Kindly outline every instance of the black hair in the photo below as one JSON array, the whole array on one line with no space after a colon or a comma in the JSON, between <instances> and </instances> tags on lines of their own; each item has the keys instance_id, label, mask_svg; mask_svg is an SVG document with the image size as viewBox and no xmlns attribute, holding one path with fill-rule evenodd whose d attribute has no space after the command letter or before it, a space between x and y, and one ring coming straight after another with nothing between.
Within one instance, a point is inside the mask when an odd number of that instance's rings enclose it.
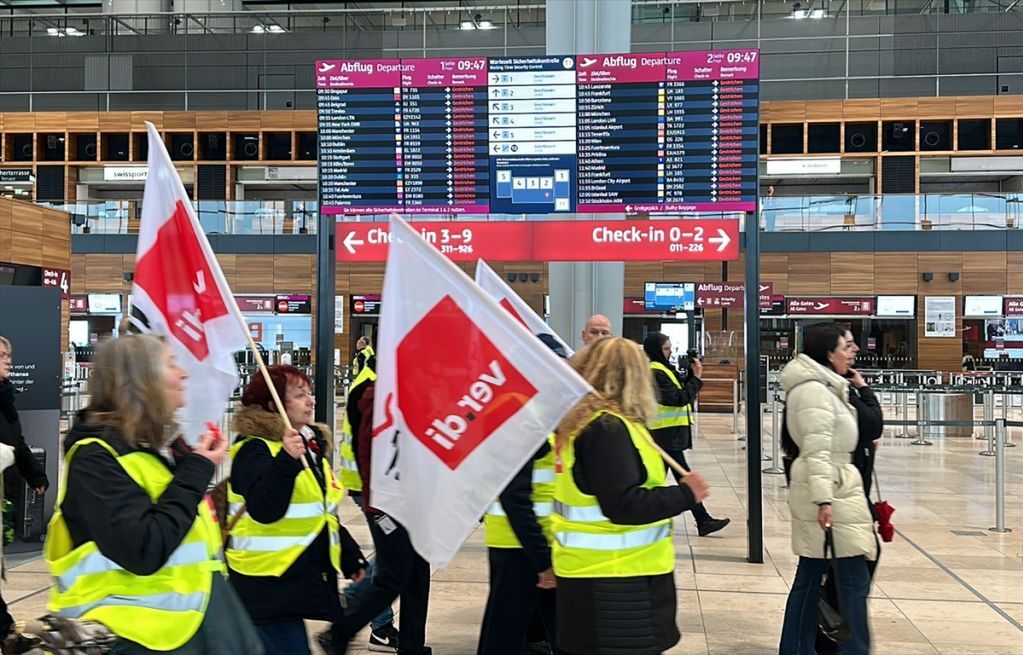
<instances>
[{"instance_id":1,"label":"black hair","mask_svg":"<svg viewBox=\"0 0 1023 655\"><path fill-rule=\"evenodd\" d=\"M834 369L827 356L838 347L848 329L837 323L832 322L814 325L807 328L804 335L802 353L823 366Z\"/></svg>"},{"instance_id":2,"label":"black hair","mask_svg":"<svg viewBox=\"0 0 1023 655\"><path fill-rule=\"evenodd\" d=\"M662 346L670 339L667 335L661 332L652 332L646 337L643 343L643 348L650 361L662 364L672 369L669 362L663 353Z\"/></svg>"}]
</instances>

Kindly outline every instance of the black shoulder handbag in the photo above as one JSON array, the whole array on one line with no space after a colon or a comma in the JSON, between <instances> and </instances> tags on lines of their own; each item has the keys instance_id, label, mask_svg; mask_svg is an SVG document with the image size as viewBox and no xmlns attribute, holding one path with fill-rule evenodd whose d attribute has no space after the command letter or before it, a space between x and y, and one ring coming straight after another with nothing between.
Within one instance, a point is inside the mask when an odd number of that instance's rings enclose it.
<instances>
[{"instance_id":1,"label":"black shoulder handbag","mask_svg":"<svg viewBox=\"0 0 1023 655\"><path fill-rule=\"evenodd\" d=\"M834 548L832 530L828 529L825 534L824 557L826 564L826 570L821 580L820 596L818 600L817 609L818 625L821 633L833 642L841 644L847 642L851 637L851 628L842 616L841 607L841 591L835 563L836 558ZM837 609L831 606L828 601L825 588L829 575L834 583L838 598Z\"/></svg>"}]
</instances>

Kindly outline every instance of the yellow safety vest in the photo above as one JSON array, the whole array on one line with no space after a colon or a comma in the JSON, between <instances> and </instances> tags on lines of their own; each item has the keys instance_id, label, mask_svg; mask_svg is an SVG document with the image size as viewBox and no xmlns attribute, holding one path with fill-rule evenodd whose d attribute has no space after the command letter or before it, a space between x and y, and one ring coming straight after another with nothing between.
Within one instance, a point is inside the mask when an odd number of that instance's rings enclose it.
<instances>
[{"instance_id":1,"label":"yellow safety vest","mask_svg":"<svg viewBox=\"0 0 1023 655\"><path fill-rule=\"evenodd\" d=\"M671 406L658 404L658 418L653 421L649 427L654 430L675 427L685 427L691 424L691 406ZM660 371L666 374L670 380L678 389L683 389L681 384L672 370L658 362L650 362L650 368L654 371Z\"/></svg>"},{"instance_id":2,"label":"yellow safety vest","mask_svg":"<svg viewBox=\"0 0 1023 655\"><path fill-rule=\"evenodd\" d=\"M550 436L551 451L533 463L531 500L535 514L549 544L551 539L550 517L554 500L555 469L554 436ZM499 501L495 501L484 518L486 546L493 548L523 548L512 527Z\"/></svg>"},{"instance_id":3,"label":"yellow safety vest","mask_svg":"<svg viewBox=\"0 0 1023 655\"><path fill-rule=\"evenodd\" d=\"M343 497L344 490L332 473L329 462L321 456L320 463L326 482L326 493L322 492L312 469L305 468L296 477L288 509L283 519L267 524L259 523L246 510L232 527L226 551L227 562L230 569L244 575L277 577L284 574L327 525L329 532L330 560L335 570L340 570L340 532L337 512L338 504ZM268 447L272 456L277 456L283 447L282 442L259 437L249 437L238 441L231 449L232 460L240 448L250 439L261 439ZM236 493L229 482L228 491L229 515L233 517L241 510L245 502L244 497Z\"/></svg>"},{"instance_id":4,"label":"yellow safety vest","mask_svg":"<svg viewBox=\"0 0 1023 655\"><path fill-rule=\"evenodd\" d=\"M345 411L342 427L342 443L340 451L340 479L345 489L354 492L362 492L362 480L357 465L357 458L353 445L353 435L358 426L352 427ZM366 383L377 379L375 372L367 366L358 375L353 381L348 392L349 396L359 387Z\"/></svg>"},{"instance_id":5,"label":"yellow safety vest","mask_svg":"<svg viewBox=\"0 0 1023 655\"><path fill-rule=\"evenodd\" d=\"M136 575L125 570L104 555L93 540L74 548L61 508L71 464L78 449L89 444L99 444L113 455L118 463L155 503L173 480L173 473L152 453L141 451L121 455L102 439L90 438L76 442L66 456L63 483L60 488L57 509L50 522L44 547L44 556L54 581L48 604L49 611L59 616L100 622L118 636L138 643L151 650L168 651L181 647L195 635L205 616L215 571L224 572L224 562L219 558L222 545L219 526L206 499L199 504L197 515L189 531L161 568L151 575Z\"/></svg>"},{"instance_id":6,"label":"yellow safety vest","mask_svg":"<svg viewBox=\"0 0 1023 655\"><path fill-rule=\"evenodd\" d=\"M368 362L369 358L375 355L373 348L369 344L361 351L357 352L352 362L352 371L355 376L358 376L361 372L358 356L360 353L364 355L364 361Z\"/></svg>"},{"instance_id":7,"label":"yellow safety vest","mask_svg":"<svg viewBox=\"0 0 1023 655\"><path fill-rule=\"evenodd\" d=\"M618 525L609 520L602 512L596 497L584 493L576 486L572 471L574 460L574 436L557 454L555 493L552 517L553 542L552 549L554 570L559 577L574 578L627 577L665 574L673 571L675 566L675 551L672 539L672 521L668 519L641 525ZM645 427L612 412L603 411L597 413L592 420L597 420L606 413L623 421L647 471L647 478L642 486L647 489L665 486L666 470L659 454L649 442L650 436Z\"/></svg>"}]
</instances>

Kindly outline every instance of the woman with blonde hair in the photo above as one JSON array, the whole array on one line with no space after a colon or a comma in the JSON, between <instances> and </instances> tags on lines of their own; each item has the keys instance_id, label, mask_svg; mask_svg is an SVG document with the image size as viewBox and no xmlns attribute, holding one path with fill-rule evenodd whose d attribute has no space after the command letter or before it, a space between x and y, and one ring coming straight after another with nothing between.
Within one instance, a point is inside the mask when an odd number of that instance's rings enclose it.
<instances>
[{"instance_id":1,"label":"woman with blonde hair","mask_svg":"<svg viewBox=\"0 0 1023 655\"><path fill-rule=\"evenodd\" d=\"M155 652L188 655L259 655L264 650L246 612L224 576L220 530L205 492L228 447L226 440L205 433L194 450L175 461L165 443L173 431L173 415L184 403L184 382L187 377L161 339L147 335L130 335L105 343L97 353L90 382L91 404L79 413L65 440L64 482L44 547L44 556L55 580L47 608L59 616L100 622L118 637L111 655L149 655Z\"/></svg>"},{"instance_id":2,"label":"woman with blonde hair","mask_svg":"<svg viewBox=\"0 0 1023 655\"><path fill-rule=\"evenodd\" d=\"M666 486L665 465L645 425L658 415L648 358L637 344L622 338L604 338L592 343L572 357L572 366L595 388L565 418L557 431L555 501L552 516L554 570L557 577L557 631L559 652L583 655L654 655L670 648L681 639L676 625L675 554L670 518L691 509L708 495L708 484L698 472L688 473L678 486Z\"/></svg>"}]
</instances>

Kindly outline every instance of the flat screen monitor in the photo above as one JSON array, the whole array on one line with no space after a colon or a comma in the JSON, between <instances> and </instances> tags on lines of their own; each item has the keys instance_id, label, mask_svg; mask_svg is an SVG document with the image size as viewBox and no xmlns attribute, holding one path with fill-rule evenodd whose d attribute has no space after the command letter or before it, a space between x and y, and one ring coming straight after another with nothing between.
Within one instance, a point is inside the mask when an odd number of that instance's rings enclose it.
<instances>
[{"instance_id":1,"label":"flat screen monitor","mask_svg":"<svg viewBox=\"0 0 1023 655\"><path fill-rule=\"evenodd\" d=\"M693 311L695 307L695 284L679 282L645 282L644 305L646 310L665 311Z\"/></svg>"}]
</instances>

